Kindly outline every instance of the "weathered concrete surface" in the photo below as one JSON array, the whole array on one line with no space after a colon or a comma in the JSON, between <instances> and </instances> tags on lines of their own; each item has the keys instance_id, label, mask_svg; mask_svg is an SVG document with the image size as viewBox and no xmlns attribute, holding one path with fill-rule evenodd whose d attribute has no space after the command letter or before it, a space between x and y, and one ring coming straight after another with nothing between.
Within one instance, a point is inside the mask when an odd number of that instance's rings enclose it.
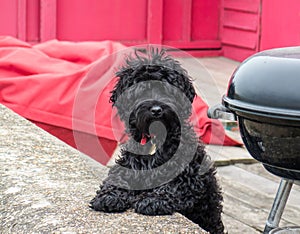
<instances>
[{"instance_id":1,"label":"weathered concrete surface","mask_svg":"<svg viewBox=\"0 0 300 234\"><path fill-rule=\"evenodd\" d=\"M122 214L107 214L93 211L88 207L88 203L93 197L102 179L106 176L107 168L99 165L70 147L35 126L4 107L0 105L0 233L109 233L202 233L199 227L180 215L150 217L136 214L130 211Z\"/></svg>"}]
</instances>

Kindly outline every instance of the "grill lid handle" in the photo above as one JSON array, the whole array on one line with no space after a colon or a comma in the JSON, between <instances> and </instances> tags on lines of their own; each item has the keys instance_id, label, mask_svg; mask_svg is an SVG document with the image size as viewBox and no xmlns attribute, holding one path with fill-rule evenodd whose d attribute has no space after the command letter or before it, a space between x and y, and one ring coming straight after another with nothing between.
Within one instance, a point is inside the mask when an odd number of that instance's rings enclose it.
<instances>
[{"instance_id":1,"label":"grill lid handle","mask_svg":"<svg viewBox=\"0 0 300 234\"><path fill-rule=\"evenodd\" d=\"M231 112L224 106L221 104L217 104L217 105L210 107L207 112L208 117L212 119L223 119L225 120L236 121L236 119L235 115Z\"/></svg>"}]
</instances>

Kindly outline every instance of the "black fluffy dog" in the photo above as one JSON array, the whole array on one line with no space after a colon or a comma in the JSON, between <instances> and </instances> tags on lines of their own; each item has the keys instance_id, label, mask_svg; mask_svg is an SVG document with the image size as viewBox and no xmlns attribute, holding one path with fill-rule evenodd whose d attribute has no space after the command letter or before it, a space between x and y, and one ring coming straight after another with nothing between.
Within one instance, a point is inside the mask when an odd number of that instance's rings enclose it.
<instances>
[{"instance_id":1,"label":"black fluffy dog","mask_svg":"<svg viewBox=\"0 0 300 234\"><path fill-rule=\"evenodd\" d=\"M126 144L122 146L121 156L116 160L116 165L110 169L108 177L104 181L95 197L90 203L92 208L97 211L110 212L122 212L128 209L133 208L138 213L146 215L168 215L179 212L212 234L225 232L221 219L222 207L222 195L215 176L215 168L205 153L203 144L199 142L189 121L192 111L191 104L195 96L195 91L187 73L177 61L166 55L165 51L151 48L146 52L136 51L134 55L127 58L126 63L117 73L119 80L113 91L110 99L116 108L121 119L125 124L127 133L131 137Z\"/></svg>"}]
</instances>

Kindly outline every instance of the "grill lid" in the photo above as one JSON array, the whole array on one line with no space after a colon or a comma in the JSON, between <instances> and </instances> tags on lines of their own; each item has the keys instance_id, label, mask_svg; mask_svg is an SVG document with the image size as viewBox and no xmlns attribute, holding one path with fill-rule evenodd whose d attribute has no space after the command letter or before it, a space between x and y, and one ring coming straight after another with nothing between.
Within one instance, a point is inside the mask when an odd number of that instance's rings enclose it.
<instances>
[{"instance_id":1,"label":"grill lid","mask_svg":"<svg viewBox=\"0 0 300 234\"><path fill-rule=\"evenodd\" d=\"M300 47L290 47L286 48L274 49L258 53L244 61L236 70L233 74L229 83L227 94L223 98L223 104L231 111L238 115L257 116L287 120L300 121Z\"/></svg>"}]
</instances>

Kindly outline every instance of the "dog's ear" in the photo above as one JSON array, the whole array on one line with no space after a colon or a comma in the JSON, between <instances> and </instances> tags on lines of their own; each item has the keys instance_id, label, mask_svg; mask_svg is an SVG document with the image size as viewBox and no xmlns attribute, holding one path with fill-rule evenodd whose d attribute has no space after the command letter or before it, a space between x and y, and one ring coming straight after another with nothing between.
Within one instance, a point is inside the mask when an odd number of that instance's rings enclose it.
<instances>
[{"instance_id":1,"label":"dog's ear","mask_svg":"<svg viewBox=\"0 0 300 234\"><path fill-rule=\"evenodd\" d=\"M132 86L135 82L135 78L136 74L135 74L141 64L146 63L146 59L143 57L139 56L139 51L135 49L134 54L127 55L129 56L125 59L125 64L121 67L119 69L116 73L116 77L118 77L119 78L117 83L114 88L111 92L110 102L112 102L114 106L115 102L116 103L117 99L128 87Z\"/></svg>"},{"instance_id":2,"label":"dog's ear","mask_svg":"<svg viewBox=\"0 0 300 234\"><path fill-rule=\"evenodd\" d=\"M117 72L116 73L117 78L118 76L118 80L114 88L111 92L110 102L114 103L113 104L113 105L116 103L117 99L124 91L125 90L133 84L132 75L133 69L126 69L122 68Z\"/></svg>"},{"instance_id":3,"label":"dog's ear","mask_svg":"<svg viewBox=\"0 0 300 234\"><path fill-rule=\"evenodd\" d=\"M120 93L121 87L117 87L120 85L118 85L119 81L111 92L110 101L110 103L111 101L113 105L114 105L117 99L117 98L121 92Z\"/></svg>"},{"instance_id":4,"label":"dog's ear","mask_svg":"<svg viewBox=\"0 0 300 234\"><path fill-rule=\"evenodd\" d=\"M192 104L195 97L196 93L193 85L191 81L188 77L186 77L183 75L184 82L181 82L180 86L181 84L183 87L184 92L189 100Z\"/></svg>"},{"instance_id":5,"label":"dog's ear","mask_svg":"<svg viewBox=\"0 0 300 234\"><path fill-rule=\"evenodd\" d=\"M171 74L170 71L167 77L168 82L178 88L181 92L185 94L185 95L189 100L192 103L195 97L196 93L190 77L187 75L186 71L182 69L180 70L178 69L177 71L175 71L173 70ZM168 80L169 79L171 80ZM179 70L179 72L178 71Z\"/></svg>"}]
</instances>

